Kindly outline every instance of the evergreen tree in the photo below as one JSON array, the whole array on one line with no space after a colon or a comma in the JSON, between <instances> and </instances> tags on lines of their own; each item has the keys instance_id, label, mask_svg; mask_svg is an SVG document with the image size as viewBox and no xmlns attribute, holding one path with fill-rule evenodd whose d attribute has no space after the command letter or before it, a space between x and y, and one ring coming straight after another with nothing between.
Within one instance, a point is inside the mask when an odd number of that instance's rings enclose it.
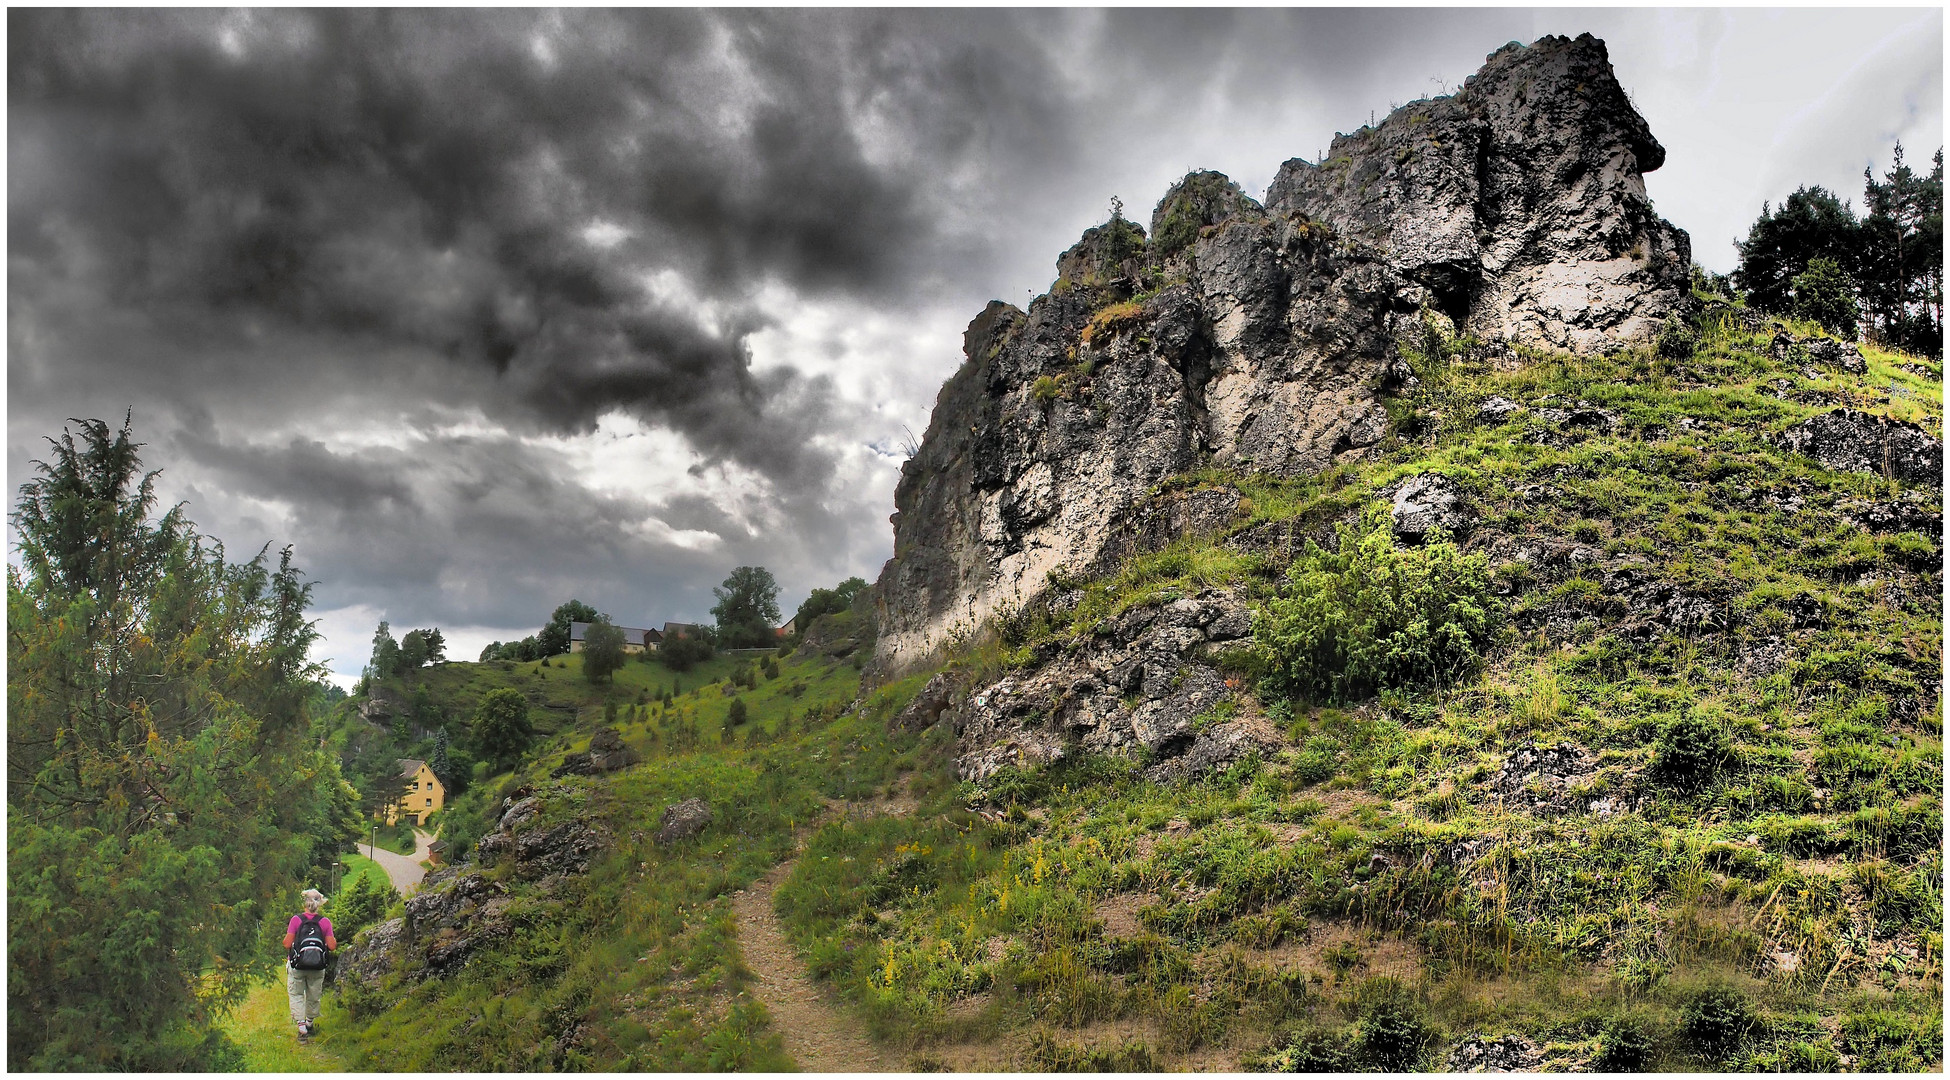
<instances>
[{"instance_id":1,"label":"evergreen tree","mask_svg":"<svg viewBox=\"0 0 1950 1080\"><path fill-rule=\"evenodd\" d=\"M377 627L373 640L373 650L363 676L370 681L382 680L396 676L400 666L401 648L390 632L389 623L382 620Z\"/></svg>"},{"instance_id":2,"label":"evergreen tree","mask_svg":"<svg viewBox=\"0 0 1950 1080\"><path fill-rule=\"evenodd\" d=\"M211 1022L282 959L260 947L262 922L356 834L352 794L333 761L309 739L309 710L321 670L307 659L316 632L305 614L312 592L285 549L273 571L264 552L238 564L192 530L177 507L154 518L154 473L144 473L127 421L117 433L91 419L62 435L22 489L14 516L22 565L8 569L8 1065L21 1070L175 1070L208 1068L232 1061Z\"/></svg>"},{"instance_id":3,"label":"evergreen tree","mask_svg":"<svg viewBox=\"0 0 1950 1080\"><path fill-rule=\"evenodd\" d=\"M1861 305L1874 337L1890 345L1931 356L1941 354L1942 292L1942 150L1937 150L1930 175L1919 175L1905 163L1903 146L1896 144L1891 167L1879 183L1869 168L1864 171L1866 215L1861 224L1862 239L1856 275L1861 287Z\"/></svg>"},{"instance_id":4,"label":"evergreen tree","mask_svg":"<svg viewBox=\"0 0 1950 1080\"><path fill-rule=\"evenodd\" d=\"M428 763L436 776L442 780L443 784L451 784L451 779L454 775L450 758L449 737L444 727L436 730L434 751Z\"/></svg>"},{"instance_id":5,"label":"evergreen tree","mask_svg":"<svg viewBox=\"0 0 1950 1080\"><path fill-rule=\"evenodd\" d=\"M1823 257L1811 260L1806 270L1794 278L1792 284L1792 309L1795 316L1813 321L1844 340L1854 340L1857 335L1858 311L1854 285L1834 260Z\"/></svg>"},{"instance_id":6,"label":"evergreen tree","mask_svg":"<svg viewBox=\"0 0 1950 1080\"><path fill-rule=\"evenodd\" d=\"M1854 265L1858 246L1858 224L1851 208L1826 189L1818 186L1798 188L1778 210L1770 210L1765 203L1760 217L1750 228L1747 240L1736 244L1742 260L1734 275L1737 284L1747 292L1749 303L1762 310L1784 314L1792 310L1792 282L1816 258L1828 258L1845 271Z\"/></svg>"},{"instance_id":7,"label":"evergreen tree","mask_svg":"<svg viewBox=\"0 0 1950 1080\"><path fill-rule=\"evenodd\" d=\"M424 631L424 639L426 651L426 663L431 664L442 664L446 661L444 636L438 626Z\"/></svg>"}]
</instances>

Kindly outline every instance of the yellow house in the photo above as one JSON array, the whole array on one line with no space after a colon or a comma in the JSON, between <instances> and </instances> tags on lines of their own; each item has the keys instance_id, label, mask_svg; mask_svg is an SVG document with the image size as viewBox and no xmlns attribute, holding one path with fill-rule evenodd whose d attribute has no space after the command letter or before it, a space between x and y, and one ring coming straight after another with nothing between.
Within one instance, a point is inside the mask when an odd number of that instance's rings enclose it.
<instances>
[{"instance_id":1,"label":"yellow house","mask_svg":"<svg viewBox=\"0 0 1950 1080\"><path fill-rule=\"evenodd\" d=\"M399 777L410 781L398 802L388 808L386 821L389 826L397 824L400 817L407 817L413 825L423 825L427 817L444 805L444 786L427 763L416 759L399 759L397 763L400 767Z\"/></svg>"}]
</instances>

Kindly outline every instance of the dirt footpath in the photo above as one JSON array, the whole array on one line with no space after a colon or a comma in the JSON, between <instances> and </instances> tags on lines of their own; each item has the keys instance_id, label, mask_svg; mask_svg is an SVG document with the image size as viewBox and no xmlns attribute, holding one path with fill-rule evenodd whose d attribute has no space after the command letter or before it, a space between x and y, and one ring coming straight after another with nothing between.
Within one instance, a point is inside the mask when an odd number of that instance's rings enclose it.
<instances>
[{"instance_id":1,"label":"dirt footpath","mask_svg":"<svg viewBox=\"0 0 1950 1080\"><path fill-rule=\"evenodd\" d=\"M755 976L751 992L767 1009L788 1053L803 1072L883 1072L908 1071L893 1052L880 1049L871 1040L862 1023L823 996L786 938L772 902L776 887L791 873L798 856L779 865L732 898L744 960ZM859 804L830 801L821 821L837 816L882 813L905 814L914 810L914 800L903 792L891 799Z\"/></svg>"},{"instance_id":2,"label":"dirt footpath","mask_svg":"<svg viewBox=\"0 0 1950 1080\"><path fill-rule=\"evenodd\" d=\"M768 1010L773 1028L780 1034L786 1050L802 1071L812 1072L876 1072L905 1071L903 1066L885 1057L870 1040L862 1024L824 999L786 939L773 906L774 890L796 863L796 858L778 866L732 900L745 961L756 977L749 990Z\"/></svg>"}]
</instances>

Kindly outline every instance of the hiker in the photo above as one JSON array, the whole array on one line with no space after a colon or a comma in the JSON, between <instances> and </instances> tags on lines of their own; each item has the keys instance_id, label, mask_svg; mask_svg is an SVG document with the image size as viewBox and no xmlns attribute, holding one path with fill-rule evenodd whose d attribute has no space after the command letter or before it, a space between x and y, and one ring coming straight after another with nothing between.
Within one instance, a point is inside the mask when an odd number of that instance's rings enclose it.
<instances>
[{"instance_id":1,"label":"hiker","mask_svg":"<svg viewBox=\"0 0 1950 1080\"><path fill-rule=\"evenodd\" d=\"M328 959L336 944L330 919L319 914L327 898L316 889L307 889L302 894L304 912L291 917L283 943L287 950L287 984L290 1012L301 1040L307 1039L315 1032Z\"/></svg>"}]
</instances>

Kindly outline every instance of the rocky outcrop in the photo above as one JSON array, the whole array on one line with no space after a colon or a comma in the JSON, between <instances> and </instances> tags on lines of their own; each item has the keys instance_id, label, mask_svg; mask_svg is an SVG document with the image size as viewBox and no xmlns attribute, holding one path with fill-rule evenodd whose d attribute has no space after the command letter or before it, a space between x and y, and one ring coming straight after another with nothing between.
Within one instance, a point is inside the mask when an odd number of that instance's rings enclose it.
<instances>
[{"instance_id":1,"label":"rocky outcrop","mask_svg":"<svg viewBox=\"0 0 1950 1080\"><path fill-rule=\"evenodd\" d=\"M1690 242L1685 233L1657 217L1646 194L1642 175L1660 167L1666 155L1614 76L1603 42L1586 34L1577 38L1545 37L1527 48L1514 42L1495 52L1457 94L1399 108L1378 125L1336 138L1324 162L1287 161L1268 192L1267 207L1275 213L1299 213L1381 250L1392 268L1429 289L1437 305L1465 332L1546 347L1584 351L1653 340L1664 317L1683 308L1689 295Z\"/></svg>"},{"instance_id":2,"label":"rocky outcrop","mask_svg":"<svg viewBox=\"0 0 1950 1080\"><path fill-rule=\"evenodd\" d=\"M972 690L958 703L939 710L937 722L951 724L958 741L957 771L964 780L983 782L1005 767L1050 764L1078 751L1141 753L1151 762L1150 777L1161 782L1201 775L1278 741L1277 731L1255 715L1211 661L1221 650L1243 643L1251 632L1251 616L1244 599L1224 591L1214 590L1160 604L1132 609L1103 623L1089 636L1030 673L1012 674Z\"/></svg>"},{"instance_id":3,"label":"rocky outcrop","mask_svg":"<svg viewBox=\"0 0 1950 1080\"><path fill-rule=\"evenodd\" d=\"M552 775L558 777L569 775L598 775L619 770L637 762L637 756L624 742L618 730L612 727L604 727L592 733L587 751L569 755L562 765L556 768Z\"/></svg>"},{"instance_id":4,"label":"rocky outcrop","mask_svg":"<svg viewBox=\"0 0 1950 1080\"><path fill-rule=\"evenodd\" d=\"M1848 374L1861 375L1866 373L1866 361L1856 345L1823 337L1799 337L1787 331L1779 331L1770 342L1770 355L1783 364L1802 357L1812 362L1839 369Z\"/></svg>"},{"instance_id":5,"label":"rocky outcrop","mask_svg":"<svg viewBox=\"0 0 1950 1080\"><path fill-rule=\"evenodd\" d=\"M1391 518L1394 532L1405 541L1418 542L1433 531L1439 530L1452 535L1466 528L1474 519L1466 513L1463 494L1453 481L1440 474L1428 473L1413 477L1403 482L1394 495Z\"/></svg>"},{"instance_id":6,"label":"rocky outcrop","mask_svg":"<svg viewBox=\"0 0 1950 1080\"><path fill-rule=\"evenodd\" d=\"M658 844L668 844L692 837L702 832L714 820L714 812L709 803L702 799L694 797L666 807L661 817L659 830L655 838Z\"/></svg>"},{"instance_id":7,"label":"rocky outcrop","mask_svg":"<svg viewBox=\"0 0 1950 1080\"><path fill-rule=\"evenodd\" d=\"M1807 455L1831 470L1873 473L1904 482L1942 486L1943 442L1914 424L1842 408L1788 427L1778 442L1783 449Z\"/></svg>"},{"instance_id":8,"label":"rocky outcrop","mask_svg":"<svg viewBox=\"0 0 1950 1080\"><path fill-rule=\"evenodd\" d=\"M383 976L392 970L405 937L405 918L395 918L361 931L339 955L337 979L375 987Z\"/></svg>"},{"instance_id":9,"label":"rocky outcrop","mask_svg":"<svg viewBox=\"0 0 1950 1080\"><path fill-rule=\"evenodd\" d=\"M871 685L929 665L946 648L1039 598L1055 577L1098 573L1187 532L1225 528L1240 507L1236 493L1214 487L1161 493L1159 482L1207 463L1291 477L1371 454L1390 431L1384 400L1415 381L1400 344L1424 345L1431 325L1450 323L1481 336L1589 350L1648 339L1687 296L1687 239L1650 212L1641 176L1664 156L1611 73L1603 44L1585 36L1501 49L1458 95L1401 108L1374 130L1337 140L1333 157L1317 165L1289 161L1262 206L1219 173L1193 172L1164 195L1146 230L1120 216L1089 232L1058 260L1058 283L1024 309L994 301L966 328L963 364L942 389L920 449L903 467L896 493L895 550L874 591L879 636L865 677ZM1576 409L1538 418L1554 428L1578 428Z\"/></svg>"},{"instance_id":10,"label":"rocky outcrop","mask_svg":"<svg viewBox=\"0 0 1950 1080\"><path fill-rule=\"evenodd\" d=\"M513 873L504 879L470 867L444 867L428 873L419 890L406 900L404 918L391 920L363 932L341 956L340 976L370 986L403 965L416 977L447 975L465 965L472 956L507 936L516 928L512 912L519 889L533 911L561 901L549 899L567 876L584 874L609 843L606 831L577 816L550 823L545 795L531 795L509 800L495 831L477 841L474 858L490 868L511 860Z\"/></svg>"},{"instance_id":11,"label":"rocky outcrop","mask_svg":"<svg viewBox=\"0 0 1950 1080\"><path fill-rule=\"evenodd\" d=\"M1509 1034L1497 1037L1473 1035L1462 1038L1447 1056L1446 1065L1450 1072L1535 1072L1544 1063L1544 1055L1536 1044L1520 1035Z\"/></svg>"}]
</instances>

